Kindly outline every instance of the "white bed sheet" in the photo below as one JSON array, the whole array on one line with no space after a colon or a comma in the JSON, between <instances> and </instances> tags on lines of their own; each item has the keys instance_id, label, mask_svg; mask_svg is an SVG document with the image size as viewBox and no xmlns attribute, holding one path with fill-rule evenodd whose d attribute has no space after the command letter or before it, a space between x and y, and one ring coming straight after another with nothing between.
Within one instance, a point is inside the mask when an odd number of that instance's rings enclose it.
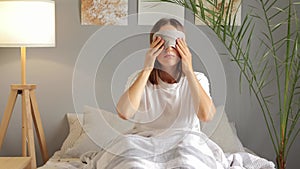
<instances>
[{"instance_id":1,"label":"white bed sheet","mask_svg":"<svg viewBox=\"0 0 300 169\"><path fill-rule=\"evenodd\" d=\"M85 167L83 166L85 165L81 162L80 158L62 158L61 155L61 150L57 151L56 151L52 157L42 166L38 167L38 169L77 169Z\"/></svg>"},{"instance_id":2,"label":"white bed sheet","mask_svg":"<svg viewBox=\"0 0 300 169\"><path fill-rule=\"evenodd\" d=\"M38 169L83 169L89 166L86 165L88 164L84 164L80 158L65 158L61 156L61 150L57 151L56 151L52 157L47 161L47 163L42 166L38 167ZM245 152L247 152L256 156L256 154L252 153L254 152L248 149L249 148L243 147L245 148Z\"/></svg>"},{"instance_id":3,"label":"white bed sheet","mask_svg":"<svg viewBox=\"0 0 300 169\"><path fill-rule=\"evenodd\" d=\"M120 127L120 128L124 129L124 126L116 125L125 122L120 122L119 118L109 112L101 110L95 111L94 109L87 111L91 113L84 112L84 114L67 113L66 116L68 121L69 127L69 134L62 146L60 150L54 153L47 163L37 169L74 169L85 168L86 164L82 163L79 156L86 152L91 151L96 151L95 146L89 144L87 145L88 142L84 142L79 138L84 138L88 135L85 134L88 125L93 126L92 129L97 131L104 126L98 126L99 121L95 120L98 124L93 123L88 119L96 119L99 114L99 111L102 115L106 116L106 120L108 120L109 124L113 124ZM217 128L211 133L208 131L206 134L222 148L226 154L226 152L232 153L237 152L241 152L245 151L255 155L252 151L250 151L246 148L244 149L238 138L234 125L233 125L228 121L226 113L222 113L221 120L216 123L218 123ZM207 127L203 127L205 132L210 125ZM212 124L217 122L212 121ZM84 147L84 149L80 148Z\"/></svg>"}]
</instances>

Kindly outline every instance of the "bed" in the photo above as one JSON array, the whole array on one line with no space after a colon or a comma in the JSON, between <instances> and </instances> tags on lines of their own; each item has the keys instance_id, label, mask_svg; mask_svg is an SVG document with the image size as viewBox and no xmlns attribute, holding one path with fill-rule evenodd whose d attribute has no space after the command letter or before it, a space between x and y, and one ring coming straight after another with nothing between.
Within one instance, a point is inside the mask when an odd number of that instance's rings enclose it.
<instances>
[{"instance_id":1,"label":"bed","mask_svg":"<svg viewBox=\"0 0 300 169\"><path fill-rule=\"evenodd\" d=\"M180 144L182 149L174 151L171 147L167 151L160 153L164 155L142 158L148 160L141 160L133 155L136 154L140 157L148 153L142 152L136 152L136 146L140 146L140 150L150 145L148 137L149 133L145 133L146 140L142 137L138 138L132 135L126 135L126 139L130 138L129 144L131 145L127 146L129 140L126 140L126 146L122 145L124 138L120 133L127 133L132 130L133 125L131 122L120 119L117 115L106 110L85 106L84 113L80 114L72 113L67 113L66 115L69 126L69 133L60 150L56 151L52 157L42 166L38 169L74 169L113 168L131 168L128 164L137 168L221 168L240 169L244 168L263 169L275 169L274 163L257 155L243 146L237 135L234 123L229 122L226 114L223 108L217 110L223 110L213 120L207 123L201 123L201 133L190 133L185 135L185 142ZM158 148L161 143L171 143L167 145L174 145L172 137L180 137L181 130L178 134L170 135L162 139L165 140L157 143ZM180 154L187 160L177 159L175 154ZM131 146L135 147L135 151L129 151ZM213 163L207 164L213 159L217 159ZM205 147L197 148L197 145L201 146L205 145ZM198 148L202 151L195 152ZM205 138L205 144L203 144L203 138ZM155 142L151 139L151 145ZM117 153L122 152L123 156ZM128 160L127 157L133 157ZM168 139L172 141L164 141ZM191 156L194 152L195 156ZM198 154L205 154L203 156Z\"/></svg>"}]
</instances>

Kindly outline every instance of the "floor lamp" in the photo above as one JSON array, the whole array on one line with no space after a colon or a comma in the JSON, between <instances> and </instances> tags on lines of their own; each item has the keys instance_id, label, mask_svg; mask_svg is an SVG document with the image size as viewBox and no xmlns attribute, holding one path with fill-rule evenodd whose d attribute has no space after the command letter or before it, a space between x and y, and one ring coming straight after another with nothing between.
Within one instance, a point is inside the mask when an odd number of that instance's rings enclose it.
<instances>
[{"instance_id":1,"label":"floor lamp","mask_svg":"<svg viewBox=\"0 0 300 169\"><path fill-rule=\"evenodd\" d=\"M46 162L49 157L43 128L35 94L36 84L26 84L26 47L55 47L55 2L50 0L0 0L0 47L21 47L21 84L15 84L11 85L11 90L5 111L3 115L0 130L0 150L2 147L3 142L7 129L15 104L18 95L20 95L22 99L22 156L31 156L31 168L36 168L36 158L34 140L34 132L33 123L35 128L41 151L44 162Z\"/></svg>"}]
</instances>

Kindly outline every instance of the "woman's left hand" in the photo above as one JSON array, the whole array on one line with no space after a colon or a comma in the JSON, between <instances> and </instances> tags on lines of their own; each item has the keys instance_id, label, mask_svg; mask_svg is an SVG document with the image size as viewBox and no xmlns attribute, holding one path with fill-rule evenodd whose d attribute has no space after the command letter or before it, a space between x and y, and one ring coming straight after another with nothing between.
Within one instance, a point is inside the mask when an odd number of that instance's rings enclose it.
<instances>
[{"instance_id":1,"label":"woman's left hand","mask_svg":"<svg viewBox=\"0 0 300 169\"><path fill-rule=\"evenodd\" d=\"M187 74L193 72L192 61L192 56L190 51L187 45L187 44L184 39L180 38L179 38L175 41L177 42L176 44L176 48L178 52L181 57L182 63L182 70L184 74Z\"/></svg>"}]
</instances>

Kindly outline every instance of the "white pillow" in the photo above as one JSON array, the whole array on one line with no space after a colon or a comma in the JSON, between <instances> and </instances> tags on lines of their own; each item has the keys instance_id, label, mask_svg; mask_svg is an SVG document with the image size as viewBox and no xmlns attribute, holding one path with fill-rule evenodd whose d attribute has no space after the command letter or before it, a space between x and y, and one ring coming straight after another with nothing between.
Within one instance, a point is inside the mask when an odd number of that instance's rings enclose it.
<instances>
[{"instance_id":1,"label":"white pillow","mask_svg":"<svg viewBox=\"0 0 300 169\"><path fill-rule=\"evenodd\" d=\"M60 152L61 156L64 156L65 152L72 147L78 138L79 138L83 131L82 127L83 121L83 114L69 113L68 112L66 116L67 118L69 129L69 133L67 137L64 141L61 147Z\"/></svg>"},{"instance_id":2,"label":"white pillow","mask_svg":"<svg viewBox=\"0 0 300 169\"><path fill-rule=\"evenodd\" d=\"M75 143L73 147L68 149L65 154L65 156L70 157L78 157L82 154L89 151L98 151L107 146L111 141L111 140L133 128L133 124L128 121L122 119L116 114L101 109L97 109L89 106L85 106L83 124L83 129L84 131Z\"/></svg>"},{"instance_id":3,"label":"white pillow","mask_svg":"<svg viewBox=\"0 0 300 169\"><path fill-rule=\"evenodd\" d=\"M220 117L218 119L218 114L216 114L213 120L204 124L204 126L202 130L208 137L221 147L224 152L227 153L243 152L245 151L242 144L237 135L234 127L234 131L232 128L235 125L231 125L228 120L227 115L225 112L219 114Z\"/></svg>"}]
</instances>

